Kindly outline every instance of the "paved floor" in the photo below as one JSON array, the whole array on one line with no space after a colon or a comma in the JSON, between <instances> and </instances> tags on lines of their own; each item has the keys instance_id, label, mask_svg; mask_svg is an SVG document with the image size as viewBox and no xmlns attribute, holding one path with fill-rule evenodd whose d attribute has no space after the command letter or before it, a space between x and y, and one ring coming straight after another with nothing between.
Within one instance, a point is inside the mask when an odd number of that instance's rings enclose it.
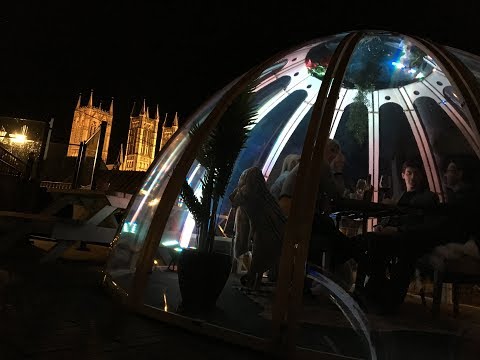
<instances>
[{"instance_id":1,"label":"paved floor","mask_svg":"<svg viewBox=\"0 0 480 360\"><path fill-rule=\"evenodd\" d=\"M5 360L28 359L40 360L69 359L133 359L137 360L158 358L181 359L192 357L196 359L266 359L265 355L198 335L129 313L115 305L100 285L100 266L63 261L39 266L37 260L41 254L34 247L22 246L0 262L0 268L10 268L14 275L6 289L5 300L6 305L0 312L0 359Z\"/></svg>"},{"instance_id":2,"label":"paved floor","mask_svg":"<svg viewBox=\"0 0 480 360\"><path fill-rule=\"evenodd\" d=\"M32 359L36 360L75 359L142 359L163 358L184 359L192 357L196 359L267 359L266 355L184 331L128 312L116 305L100 285L101 269L99 265L59 260L52 264L38 265L42 251L29 245L22 245L8 252L8 256L0 256L0 269L9 269L13 275L12 280L5 279L5 273L0 271L0 360ZM453 324L456 335L434 334L427 331L404 331L401 319L377 319L377 322L396 321L400 330L384 332L381 341L377 341L379 359L477 359L480 350L478 333L472 333L471 327L458 327L458 322L449 318L447 310L443 311L444 315L438 322L429 324L428 315L423 309L417 316L423 323L435 328L441 328L441 324ZM472 319L467 309L462 309L461 318ZM6 287L1 284L8 282Z\"/></svg>"}]
</instances>

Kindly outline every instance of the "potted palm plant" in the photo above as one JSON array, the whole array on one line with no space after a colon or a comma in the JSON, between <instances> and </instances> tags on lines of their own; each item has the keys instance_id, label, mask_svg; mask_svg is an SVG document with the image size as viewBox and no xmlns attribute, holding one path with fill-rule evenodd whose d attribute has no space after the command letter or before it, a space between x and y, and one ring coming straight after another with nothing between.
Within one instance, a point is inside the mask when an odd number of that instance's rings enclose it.
<instances>
[{"instance_id":1,"label":"potted palm plant","mask_svg":"<svg viewBox=\"0 0 480 360\"><path fill-rule=\"evenodd\" d=\"M198 198L186 180L182 186L181 197L194 218L197 229L197 249L184 249L180 255L178 263L179 267L178 273L183 309L192 308L204 310L214 307L217 299L226 283L231 269L232 260L229 254L214 253L215 230L217 223L217 210L220 199L224 196L237 158L243 147L249 135L250 129L257 115L256 106L254 102L254 92L255 84L252 84L236 98L225 112L214 129L199 149L196 158L205 171L202 181L202 196ZM190 136L195 136L200 126L196 125L190 131Z\"/></svg>"}]
</instances>

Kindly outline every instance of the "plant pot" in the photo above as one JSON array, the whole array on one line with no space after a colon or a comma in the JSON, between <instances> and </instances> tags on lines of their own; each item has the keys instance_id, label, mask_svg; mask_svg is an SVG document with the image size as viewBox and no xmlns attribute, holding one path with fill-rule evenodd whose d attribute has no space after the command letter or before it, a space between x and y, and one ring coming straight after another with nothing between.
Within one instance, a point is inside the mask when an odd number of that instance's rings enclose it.
<instances>
[{"instance_id":1,"label":"plant pot","mask_svg":"<svg viewBox=\"0 0 480 360\"><path fill-rule=\"evenodd\" d=\"M182 306L184 310L193 311L207 311L211 310L216 306L216 302L223 289L230 274L232 265L232 260L230 255L219 253L207 253L192 249L184 249L179 256L178 265L178 276L179 286L182 298Z\"/></svg>"}]
</instances>

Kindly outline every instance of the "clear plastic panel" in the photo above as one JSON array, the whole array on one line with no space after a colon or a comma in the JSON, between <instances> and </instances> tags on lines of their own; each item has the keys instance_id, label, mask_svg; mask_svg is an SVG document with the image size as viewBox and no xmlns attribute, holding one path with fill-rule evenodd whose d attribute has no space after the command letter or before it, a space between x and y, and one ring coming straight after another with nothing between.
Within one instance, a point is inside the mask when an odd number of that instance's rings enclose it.
<instances>
[{"instance_id":1,"label":"clear plastic panel","mask_svg":"<svg viewBox=\"0 0 480 360\"><path fill-rule=\"evenodd\" d=\"M323 219L316 215L310 244L309 261L322 269L312 279L336 299L342 315L329 319L328 310L336 310L328 299L318 300L317 317L322 320L311 326L316 301L306 288L298 345L311 349L331 351L344 355L366 358L374 356L368 350L373 339L378 358L416 358L420 353L432 358L444 358L448 353L451 358L467 356L469 348L480 334L480 292L476 284L480 271L480 258L476 209L478 203L480 166L479 135L462 102L462 95L446 75L441 64L409 38L384 34L368 35L360 41L351 57L333 116L330 137L338 143L342 154L329 161L331 176L344 187L343 196L332 200L323 211ZM352 298L358 303L365 316L352 303ZM453 317L456 308L459 312L458 318ZM326 279L319 275L332 273ZM331 280L339 286L329 285Z\"/></svg>"},{"instance_id":2,"label":"clear plastic panel","mask_svg":"<svg viewBox=\"0 0 480 360\"><path fill-rule=\"evenodd\" d=\"M477 86L480 86L480 56L466 52L462 50L450 47L446 47L447 51L448 50L456 56L467 68L473 74L477 81Z\"/></svg>"},{"instance_id":3,"label":"clear plastic panel","mask_svg":"<svg viewBox=\"0 0 480 360\"><path fill-rule=\"evenodd\" d=\"M314 350L333 353L337 355L366 359L378 359L368 319L365 313L345 289L346 284L320 267L310 265L307 269L304 292L303 309L299 319L300 326L298 346Z\"/></svg>"},{"instance_id":4,"label":"clear plastic panel","mask_svg":"<svg viewBox=\"0 0 480 360\"><path fill-rule=\"evenodd\" d=\"M480 171L480 136L463 109L462 96L431 54L427 54L409 38L380 33L366 36L357 46L348 65L335 110L329 136L336 141L327 144L320 187L335 182L335 196L325 187L320 189L308 258L312 271L307 273L297 343L304 348L363 358L415 358L422 354L432 357L466 357L480 337L480 292L477 284L480 278L480 260L476 209ZM327 65L342 36L338 36L298 49L282 59L275 71L266 70L256 90L260 113L247 144L238 158L224 198L218 208L215 248L217 253L235 254L233 272L228 274L215 308L192 311L184 307L177 271L181 252L189 254L197 239L195 223L180 196L174 205L154 261L145 294L145 303L158 309L186 316L259 337L268 337L271 333L272 303L275 290L275 266L259 274L260 288L241 281L243 275L252 280L252 262L261 260L261 239L271 240L272 228L252 244L242 231L249 228L250 221L257 223L274 207L265 193L255 200L271 207L256 206L256 217L233 209L228 197L237 188L242 172L256 166L261 172L258 182L271 189L276 182L291 178L288 155L298 155L302 149L312 111ZM158 179L173 168L186 140L179 137L180 144L173 144L152 169L143 188L145 192L137 197L120 233L109 264L110 273L118 279L134 270L135 262L132 258L140 250L154 210L160 200L166 181ZM193 299L209 296L208 287L229 262L210 257L213 271L199 282ZM205 170L194 161L186 178L194 189L198 189ZM282 236L284 223L273 229ZM134 223L135 213L142 223ZM432 308L440 315L434 319ZM458 317L451 316L458 309Z\"/></svg>"},{"instance_id":5,"label":"clear plastic panel","mask_svg":"<svg viewBox=\"0 0 480 360\"><path fill-rule=\"evenodd\" d=\"M282 171L282 166L288 155L300 154L311 114L311 110L322 80L309 74L313 66L327 66L330 58L343 35L295 50L281 61L282 67L274 72L265 72L262 80L256 89L256 103L258 107L258 116L244 148L237 159L224 197L218 207L214 252L234 256L233 267L220 294L215 308L192 311L184 306L177 273L182 249L196 247L197 231L194 220L180 197L172 209L165 232L162 236L145 296L145 303L160 309L200 319L219 326L267 339L271 334L272 306L276 283L276 263L279 259L281 241L283 234L285 221L277 202L269 190ZM236 190L243 172L251 168L246 176L250 179L255 178L257 194L235 199L243 204L234 208L229 196ZM195 161L190 168L187 179L197 195L201 196L201 183L205 170ZM208 295L208 287L216 276L210 275L201 280L201 287L196 295L200 304L200 298ZM254 243L250 243L248 236L250 221L257 230ZM224 273L221 262L217 262L215 273ZM240 207L247 210L239 212ZM253 269L262 269L259 273ZM317 55L312 58L312 52ZM211 263L217 261L212 258Z\"/></svg>"},{"instance_id":6,"label":"clear plastic panel","mask_svg":"<svg viewBox=\"0 0 480 360\"><path fill-rule=\"evenodd\" d=\"M148 172L144 183L135 197L127 215L122 224L122 228L114 239L113 248L107 264L107 271L119 286L128 291L136 268L136 264L153 217L172 172L186 147L190 141L189 132L193 125L202 123L209 114L221 96L232 86L234 82L220 92L188 120L186 124L180 128L168 146L156 160Z\"/></svg>"}]
</instances>

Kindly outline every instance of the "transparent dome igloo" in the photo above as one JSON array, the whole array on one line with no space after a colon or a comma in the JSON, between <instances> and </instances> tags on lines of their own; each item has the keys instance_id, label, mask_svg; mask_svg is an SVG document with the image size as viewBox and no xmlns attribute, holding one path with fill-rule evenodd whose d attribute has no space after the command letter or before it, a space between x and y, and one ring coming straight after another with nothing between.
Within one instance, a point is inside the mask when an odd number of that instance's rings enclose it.
<instances>
[{"instance_id":1,"label":"transparent dome igloo","mask_svg":"<svg viewBox=\"0 0 480 360\"><path fill-rule=\"evenodd\" d=\"M377 229L379 224L404 215L385 215L383 205L390 205L412 191L429 193L442 210L452 203L459 185L453 184L451 174L462 175L461 184L473 194L477 193L480 147L480 99L478 88L480 77L480 57L418 38L391 33L358 31L319 39L278 54L234 81L212 98L190 118L162 150L150 168L142 186L132 201L114 242L106 270L105 284L137 310L156 318L259 349L278 351L292 345L299 351L313 354L317 351L362 358L382 358L387 345L395 343L405 357L415 340L399 334L421 334L435 338L433 327L454 336L455 330L480 322L480 297L472 279L460 291L454 279L439 285L426 275L411 282L400 306L402 316L383 317L357 302L352 289L359 286L360 263L354 259L331 266L331 245L318 245L315 236L323 236L324 224L315 229L320 195L327 195L318 184L328 175L329 179L342 178L342 193L335 199L348 205L320 209L351 242ZM258 113L247 140L235 163L223 198L219 201L216 214L214 252L236 255L231 272L213 310L192 313L183 308L177 270L183 248L198 248L198 228L180 193L185 179L199 198L202 194L202 180L206 171L196 159L196 154L229 106L251 83L255 83L255 105ZM247 219L247 229L253 229L245 244L247 252L239 253L237 243L242 223L228 196L235 190L243 171L255 167L263 174L266 189L270 189L285 169L287 155L301 155L296 181L289 195L290 213L279 229L270 223L284 243L271 243L261 252L256 244L263 241L256 226L258 218ZM449 241L438 232L413 233L412 238L436 238L421 250L409 239L404 242L410 261L421 259ZM240 279L261 256L268 257L272 266L259 276L261 284L251 288ZM451 241L461 246L476 235L472 213L462 216L462 232L450 232ZM342 158L333 166L323 149L329 137L341 147ZM395 254L382 255L387 264L387 280L391 281L402 256ZM453 218L448 211L432 215L444 220L439 229L451 220L451 229L456 229L458 213ZM466 272L474 278L480 273L474 251L466 255L473 265ZM403 164L417 167L415 180L409 184ZM451 324L452 304L460 297L460 316ZM443 353L451 352L450 342L441 340L434 352ZM439 310L440 318L434 325L430 307ZM429 271L438 278L439 270L425 260ZM424 211L415 221L429 225ZM401 224L389 227L405 233L405 226ZM421 305L420 293L426 294L426 307ZM213 275L199 280L205 284L212 281ZM192 327L191 319L196 319L202 326ZM418 340L418 348L428 346L427 342ZM206 295L201 289L196 295L200 299ZM199 130L192 136L190 131L195 125ZM462 355L463 347L452 350Z\"/></svg>"}]
</instances>

